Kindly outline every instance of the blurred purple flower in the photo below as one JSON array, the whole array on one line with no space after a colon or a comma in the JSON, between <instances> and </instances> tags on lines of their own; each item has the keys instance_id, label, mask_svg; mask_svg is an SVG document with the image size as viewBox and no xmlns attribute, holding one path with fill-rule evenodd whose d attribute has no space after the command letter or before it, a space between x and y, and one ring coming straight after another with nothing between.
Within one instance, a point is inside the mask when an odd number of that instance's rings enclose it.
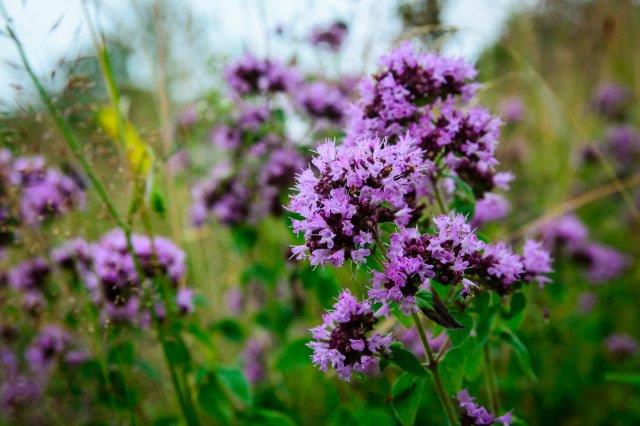
<instances>
[{"instance_id":1,"label":"blurred purple flower","mask_svg":"<svg viewBox=\"0 0 640 426\"><path fill-rule=\"evenodd\" d=\"M622 119L625 115L632 99L632 92L626 87L616 83L611 82L605 83L598 86L593 95L591 101L591 106L595 112L601 115L605 118L612 119Z\"/></svg>"},{"instance_id":2,"label":"blurred purple flower","mask_svg":"<svg viewBox=\"0 0 640 426\"><path fill-rule=\"evenodd\" d=\"M413 352L419 359L423 359L426 355L425 350L422 344L416 327L412 327L407 329L403 329L398 335L399 336L397 340L401 342L405 347ZM433 353L438 353L442 349L448 338L446 332L442 332L437 336L433 337L430 331L427 331L427 338L430 347Z\"/></svg>"},{"instance_id":3,"label":"blurred purple flower","mask_svg":"<svg viewBox=\"0 0 640 426\"><path fill-rule=\"evenodd\" d=\"M266 59L259 59L250 54L246 54L244 57L227 67L225 71L225 75L227 82L233 91L239 96L290 91L300 83L300 77L295 70L277 61Z\"/></svg>"},{"instance_id":4,"label":"blurred purple flower","mask_svg":"<svg viewBox=\"0 0 640 426\"><path fill-rule=\"evenodd\" d=\"M579 294L577 301L577 307L579 311L584 314L588 314L592 311L596 304L598 299L596 295L592 292L587 291Z\"/></svg>"},{"instance_id":5,"label":"blurred purple flower","mask_svg":"<svg viewBox=\"0 0 640 426\"><path fill-rule=\"evenodd\" d=\"M266 361L267 349L269 346L269 342L265 339L249 338L242 352L243 368L244 374L253 385L266 379L267 366Z\"/></svg>"},{"instance_id":6,"label":"blurred purple flower","mask_svg":"<svg viewBox=\"0 0 640 426\"><path fill-rule=\"evenodd\" d=\"M514 124L519 122L523 119L525 111L524 104L520 98L516 96L512 96L504 99L500 101L498 108L499 114L504 121L509 124Z\"/></svg>"},{"instance_id":7,"label":"blurred purple flower","mask_svg":"<svg viewBox=\"0 0 640 426\"><path fill-rule=\"evenodd\" d=\"M620 358L624 358L631 357L637 354L638 350L638 342L635 338L630 335L622 333L611 334L606 340L605 343L608 351L613 355Z\"/></svg>"},{"instance_id":8,"label":"blurred purple flower","mask_svg":"<svg viewBox=\"0 0 640 426\"><path fill-rule=\"evenodd\" d=\"M326 82L320 81L316 81L302 86L300 90L296 92L296 101L307 114L313 118L335 124L341 124L343 120L349 104L349 99L342 91Z\"/></svg>"},{"instance_id":9,"label":"blurred purple flower","mask_svg":"<svg viewBox=\"0 0 640 426\"><path fill-rule=\"evenodd\" d=\"M309 38L309 39L312 44L316 46L326 47L334 52L340 50L348 34L348 25L342 21L337 21L326 27L315 27Z\"/></svg>"},{"instance_id":10,"label":"blurred purple flower","mask_svg":"<svg viewBox=\"0 0 640 426\"><path fill-rule=\"evenodd\" d=\"M506 217L510 210L510 204L502 195L490 193L485 193L482 198L477 201L475 207L475 213L471 222L471 226L475 228L479 227L487 223L493 222L502 219Z\"/></svg>"},{"instance_id":11,"label":"blurred purple flower","mask_svg":"<svg viewBox=\"0 0 640 426\"><path fill-rule=\"evenodd\" d=\"M51 270L45 259L37 257L23 261L9 271L9 277L8 275L9 284L14 288L23 292L34 291L43 292L47 280L50 275Z\"/></svg>"}]
</instances>

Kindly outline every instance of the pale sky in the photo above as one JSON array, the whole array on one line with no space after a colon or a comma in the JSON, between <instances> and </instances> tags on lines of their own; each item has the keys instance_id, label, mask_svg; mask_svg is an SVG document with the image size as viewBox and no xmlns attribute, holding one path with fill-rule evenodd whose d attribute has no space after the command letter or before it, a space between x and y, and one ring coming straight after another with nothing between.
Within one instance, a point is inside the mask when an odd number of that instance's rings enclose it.
<instances>
[{"instance_id":1,"label":"pale sky","mask_svg":"<svg viewBox=\"0 0 640 426\"><path fill-rule=\"evenodd\" d=\"M193 28L192 32L178 31L169 34L180 45L173 60L183 68L184 78L177 80L171 92L178 101L186 101L211 84L209 68L201 51L234 56L248 49L256 54L287 58L295 49L300 53L302 65L310 70L322 67L322 72L343 71L360 72L371 68L379 55L383 53L392 39L399 34L400 26L395 10L398 1L392 0L177 0L168 2L172 8L171 28ZM25 45L29 56L39 75L49 76L61 59L71 60L90 46L91 41L79 0L3 0ZM445 48L445 53L460 55L472 60L499 35L504 21L512 9L524 2L516 0L450 0L444 10L444 23L460 28L460 32L449 40ZM127 66L136 84L147 88L153 83L153 60L150 52L145 50L144 32L136 30L142 24L136 10L154 0L99 0L89 2L104 33L138 34L128 42L135 51ZM349 39L341 56L337 58L326 55L320 61L314 51L302 48L303 38L313 26L333 21L337 17L351 23ZM11 105L16 99L15 83L28 87L23 72L9 65L18 61L17 53L7 37L0 37L0 103L4 106ZM272 31L279 24L289 31L288 39L278 39ZM364 51L371 52L365 59Z\"/></svg>"}]
</instances>

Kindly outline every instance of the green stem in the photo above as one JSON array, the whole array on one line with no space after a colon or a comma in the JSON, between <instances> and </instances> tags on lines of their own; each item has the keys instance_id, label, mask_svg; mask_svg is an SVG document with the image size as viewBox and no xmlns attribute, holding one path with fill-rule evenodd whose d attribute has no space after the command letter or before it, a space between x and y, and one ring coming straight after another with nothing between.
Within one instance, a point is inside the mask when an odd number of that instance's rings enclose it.
<instances>
[{"instance_id":1,"label":"green stem","mask_svg":"<svg viewBox=\"0 0 640 426\"><path fill-rule=\"evenodd\" d=\"M436 391L438 395L448 420L451 425L456 425L457 421L456 414L448 394L445 389L440 376L438 366L438 361L436 360L428 342L424 328L418 314L414 312L412 315L413 319L418 331L421 342L426 352L428 363L428 368L431 372L434 379Z\"/></svg>"},{"instance_id":2,"label":"green stem","mask_svg":"<svg viewBox=\"0 0 640 426\"><path fill-rule=\"evenodd\" d=\"M489 343L487 342L483 348L483 354L485 366L485 373L487 377L487 386L489 393L491 405L492 409L494 413L498 413L500 409L500 400L497 382L490 353Z\"/></svg>"},{"instance_id":3,"label":"green stem","mask_svg":"<svg viewBox=\"0 0 640 426\"><path fill-rule=\"evenodd\" d=\"M447 213L447 209L445 206L444 200L440 191L437 185L437 180L433 179L435 180L432 180L432 184L437 203L441 211L441 213L445 214Z\"/></svg>"}]
</instances>

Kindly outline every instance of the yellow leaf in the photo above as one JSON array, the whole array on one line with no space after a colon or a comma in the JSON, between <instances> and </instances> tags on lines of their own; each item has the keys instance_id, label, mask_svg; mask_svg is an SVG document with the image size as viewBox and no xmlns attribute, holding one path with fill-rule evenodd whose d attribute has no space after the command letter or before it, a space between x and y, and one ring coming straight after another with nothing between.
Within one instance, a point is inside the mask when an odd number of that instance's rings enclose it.
<instances>
[{"instance_id":1,"label":"yellow leaf","mask_svg":"<svg viewBox=\"0 0 640 426\"><path fill-rule=\"evenodd\" d=\"M123 138L126 151L131 171L137 175L145 176L150 172L153 162L153 152L150 146L142 139L132 123L124 119L122 123L123 131L122 137L118 128L118 118L113 108L106 107L99 110L97 116L98 125L112 138L117 142Z\"/></svg>"}]
</instances>

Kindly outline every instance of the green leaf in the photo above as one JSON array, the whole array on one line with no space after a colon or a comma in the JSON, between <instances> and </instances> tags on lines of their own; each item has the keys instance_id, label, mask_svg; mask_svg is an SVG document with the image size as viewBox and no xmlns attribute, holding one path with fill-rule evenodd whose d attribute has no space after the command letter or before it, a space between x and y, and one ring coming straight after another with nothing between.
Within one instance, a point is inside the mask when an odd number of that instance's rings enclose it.
<instances>
[{"instance_id":1,"label":"green leaf","mask_svg":"<svg viewBox=\"0 0 640 426\"><path fill-rule=\"evenodd\" d=\"M201 343L210 348L214 347L213 346L213 342L209 333L201 327L196 323L190 323L186 328L189 334L193 336Z\"/></svg>"},{"instance_id":2,"label":"green leaf","mask_svg":"<svg viewBox=\"0 0 640 426\"><path fill-rule=\"evenodd\" d=\"M407 328L411 328L414 325L412 317L405 314L402 311L397 304L393 304L391 307L391 311L393 315L403 326Z\"/></svg>"},{"instance_id":3,"label":"green leaf","mask_svg":"<svg viewBox=\"0 0 640 426\"><path fill-rule=\"evenodd\" d=\"M224 424L228 424L231 422L232 414L232 409L218 382L213 372L207 372L200 380L197 399L199 404L203 411L219 422Z\"/></svg>"},{"instance_id":4,"label":"green leaf","mask_svg":"<svg viewBox=\"0 0 640 426\"><path fill-rule=\"evenodd\" d=\"M251 414L247 420L246 424L254 426L295 426L295 422L291 418L285 414L277 411L265 409L260 409L255 411Z\"/></svg>"},{"instance_id":5,"label":"green leaf","mask_svg":"<svg viewBox=\"0 0 640 426\"><path fill-rule=\"evenodd\" d=\"M472 381L478 378L482 372L483 360L482 351L482 347L476 338L468 338L460 347L465 356L464 375L468 380Z\"/></svg>"},{"instance_id":6,"label":"green leaf","mask_svg":"<svg viewBox=\"0 0 640 426\"><path fill-rule=\"evenodd\" d=\"M473 190L469 185L457 176L453 176L455 183L455 187L454 194L451 206L452 209L468 218L474 217L476 200Z\"/></svg>"},{"instance_id":7,"label":"green leaf","mask_svg":"<svg viewBox=\"0 0 640 426\"><path fill-rule=\"evenodd\" d=\"M456 393L461 387L464 374L465 355L462 349L455 347L447 352L441 362L440 367L442 374L443 383L449 394Z\"/></svg>"},{"instance_id":8,"label":"green leaf","mask_svg":"<svg viewBox=\"0 0 640 426\"><path fill-rule=\"evenodd\" d=\"M415 296L417 305L426 316L438 324L450 329L463 328L463 325L456 320L447 309L436 291L426 291L422 290L417 292Z\"/></svg>"},{"instance_id":9,"label":"green leaf","mask_svg":"<svg viewBox=\"0 0 640 426\"><path fill-rule=\"evenodd\" d=\"M616 372L614 373L609 373L605 374L605 381L617 383L628 384L640 387L640 373L620 373Z\"/></svg>"},{"instance_id":10,"label":"green leaf","mask_svg":"<svg viewBox=\"0 0 640 426\"><path fill-rule=\"evenodd\" d=\"M415 423L417 412L421 399L424 388L425 380L416 377L406 373L398 378L394 383L391 390L392 398L392 405L396 416L403 426L411 426Z\"/></svg>"},{"instance_id":11,"label":"green leaf","mask_svg":"<svg viewBox=\"0 0 640 426\"><path fill-rule=\"evenodd\" d=\"M108 359L110 364L117 364L132 365L135 360L135 352L133 344L129 341L126 341L113 346L109 351Z\"/></svg>"},{"instance_id":12,"label":"green leaf","mask_svg":"<svg viewBox=\"0 0 640 426\"><path fill-rule=\"evenodd\" d=\"M241 252L245 252L254 247L257 241L258 237L257 231L254 228L246 226L235 226L231 228L231 233L234 244L237 250Z\"/></svg>"},{"instance_id":13,"label":"green leaf","mask_svg":"<svg viewBox=\"0 0 640 426\"><path fill-rule=\"evenodd\" d=\"M220 332L224 337L232 341L238 342L244 340L245 334L242 328L238 322L230 318L226 318L219 321L215 323L210 327L212 331Z\"/></svg>"},{"instance_id":14,"label":"green leaf","mask_svg":"<svg viewBox=\"0 0 640 426\"><path fill-rule=\"evenodd\" d=\"M275 366L279 371L284 372L301 367L305 367L309 365L309 361L311 353L311 349L307 345L309 338L300 338L289 343L281 352L277 358Z\"/></svg>"},{"instance_id":15,"label":"green leaf","mask_svg":"<svg viewBox=\"0 0 640 426\"><path fill-rule=\"evenodd\" d=\"M183 365L189 362L190 358L188 350L181 341L172 339L165 341L165 350L168 358L171 363L175 365Z\"/></svg>"},{"instance_id":16,"label":"green leaf","mask_svg":"<svg viewBox=\"0 0 640 426\"><path fill-rule=\"evenodd\" d=\"M528 375L531 380L537 380L537 377L531 366L531 357L527 348L515 333L506 327L502 327L500 335L501 339L510 345L514 351L518 363L525 374Z\"/></svg>"},{"instance_id":17,"label":"green leaf","mask_svg":"<svg viewBox=\"0 0 640 426\"><path fill-rule=\"evenodd\" d=\"M426 369L416 357L413 353L405 349L402 344L398 342L394 342L391 346L391 355L390 360L401 369L413 375L421 377L427 377L428 373Z\"/></svg>"},{"instance_id":18,"label":"green leaf","mask_svg":"<svg viewBox=\"0 0 640 426\"><path fill-rule=\"evenodd\" d=\"M152 210L156 213L161 217L164 218L166 213L166 202L164 197L161 191L158 187L154 185L150 194L149 198L149 202Z\"/></svg>"},{"instance_id":19,"label":"green leaf","mask_svg":"<svg viewBox=\"0 0 640 426\"><path fill-rule=\"evenodd\" d=\"M248 381L241 370L239 368L229 367L219 367L214 370L221 385L228 389L239 401L246 405L251 405L253 397Z\"/></svg>"},{"instance_id":20,"label":"green leaf","mask_svg":"<svg viewBox=\"0 0 640 426\"><path fill-rule=\"evenodd\" d=\"M358 426L393 426L395 422L392 416L388 412L388 411L380 407L370 406L365 406L353 412L353 417L355 417L355 424Z\"/></svg>"},{"instance_id":21,"label":"green leaf","mask_svg":"<svg viewBox=\"0 0 640 426\"><path fill-rule=\"evenodd\" d=\"M526 298L524 294L520 292L513 294L511 299L510 308L509 312L505 316L504 314L505 321L511 330L517 330L523 322L526 312Z\"/></svg>"},{"instance_id":22,"label":"green leaf","mask_svg":"<svg viewBox=\"0 0 640 426\"><path fill-rule=\"evenodd\" d=\"M463 313L453 315L457 322L461 324L463 328L451 329L447 330L447 333L451 341L453 346L458 346L467 339L470 333L473 328L474 323L472 318L469 314Z\"/></svg>"}]
</instances>

